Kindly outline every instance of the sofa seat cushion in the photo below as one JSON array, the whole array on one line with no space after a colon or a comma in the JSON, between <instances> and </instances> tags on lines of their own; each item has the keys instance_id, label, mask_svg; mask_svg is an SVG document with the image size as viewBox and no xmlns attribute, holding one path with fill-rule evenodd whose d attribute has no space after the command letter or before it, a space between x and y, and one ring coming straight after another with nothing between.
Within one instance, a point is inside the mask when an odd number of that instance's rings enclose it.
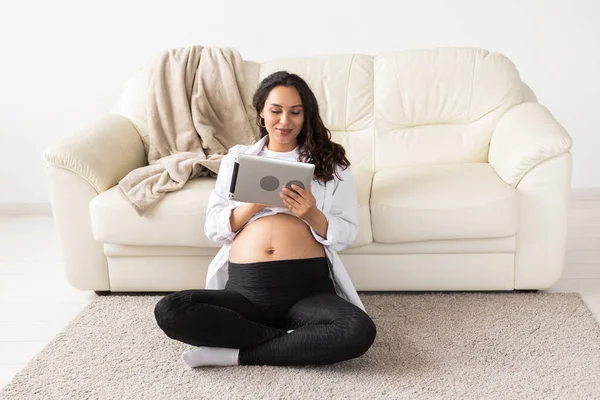
<instances>
[{"instance_id":1,"label":"sofa seat cushion","mask_svg":"<svg viewBox=\"0 0 600 400\"><path fill-rule=\"evenodd\" d=\"M373 179L371 202L372 229L374 242L383 243L395 243L432 240L496 238L514 236L518 230L518 199L516 190L501 180L488 163L458 163L452 164L421 165L401 167L377 172Z\"/></svg>"},{"instance_id":2,"label":"sofa seat cushion","mask_svg":"<svg viewBox=\"0 0 600 400\"><path fill-rule=\"evenodd\" d=\"M204 226L209 196L216 183L216 178L202 177L188 181L182 189L167 194L150 210L142 218L138 215L130 204L125 200L118 187L116 186L97 196L90 202L90 210L93 236L96 242L125 245L165 246L220 247L221 244L210 241L204 233Z\"/></svg>"},{"instance_id":3,"label":"sofa seat cushion","mask_svg":"<svg viewBox=\"0 0 600 400\"><path fill-rule=\"evenodd\" d=\"M202 247L221 247L222 244L210 241L204 234L204 227L209 196L216 183L214 178L201 177L191 180L179 191L168 193L150 210L142 217L138 216L134 209L124 198L116 186L97 196L90 202L90 208L93 236L96 241L107 244L139 246L179 246ZM351 247L363 246L372 242L371 221L369 210L369 198L372 176L370 171L358 170L353 172L358 203L359 231Z\"/></svg>"}]
</instances>

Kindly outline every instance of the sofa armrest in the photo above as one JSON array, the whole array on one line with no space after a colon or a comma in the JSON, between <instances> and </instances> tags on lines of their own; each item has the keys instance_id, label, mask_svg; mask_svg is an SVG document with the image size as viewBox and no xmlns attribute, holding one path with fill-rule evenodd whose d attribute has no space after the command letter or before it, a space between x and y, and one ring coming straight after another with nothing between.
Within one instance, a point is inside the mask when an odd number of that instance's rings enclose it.
<instances>
[{"instance_id":1,"label":"sofa armrest","mask_svg":"<svg viewBox=\"0 0 600 400\"><path fill-rule=\"evenodd\" d=\"M544 161L569 151L572 145L572 139L566 131L552 115L548 109L539 103L525 102L514 107L500 118L491 138L488 160L500 178L515 188L524 176L533 168Z\"/></svg>"},{"instance_id":2,"label":"sofa armrest","mask_svg":"<svg viewBox=\"0 0 600 400\"><path fill-rule=\"evenodd\" d=\"M44 156L47 162L46 172L53 215L62 252L66 277L72 286L81 290L111 290L107 262L102 243L95 242L92 232L89 204L96 196L113 186L132 170L147 164L143 143L137 131L127 118L119 115L107 115L78 135L64 139L57 144L46 149Z\"/></svg>"},{"instance_id":3,"label":"sofa armrest","mask_svg":"<svg viewBox=\"0 0 600 400\"><path fill-rule=\"evenodd\" d=\"M68 170L76 174L85 180L99 193L103 192L115 185L132 170L147 165L147 159L142 141L136 129L128 119L120 115L110 114L93 124L80 134L66 138L54 145L47 148L44 152L44 157L48 165Z\"/></svg>"}]
</instances>

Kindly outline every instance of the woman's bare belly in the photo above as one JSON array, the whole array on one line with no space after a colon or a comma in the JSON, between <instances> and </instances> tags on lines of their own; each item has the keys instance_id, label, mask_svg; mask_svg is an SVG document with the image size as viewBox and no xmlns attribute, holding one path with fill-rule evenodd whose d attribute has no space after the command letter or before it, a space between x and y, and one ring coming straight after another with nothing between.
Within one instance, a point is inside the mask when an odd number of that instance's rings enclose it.
<instances>
[{"instance_id":1,"label":"woman's bare belly","mask_svg":"<svg viewBox=\"0 0 600 400\"><path fill-rule=\"evenodd\" d=\"M235 237L230 250L229 261L236 263L247 263L291 259L299 259L319 257L325 257L325 252L323 246L315 240L308 225L296 217L288 214L282 213L260 218L243 228Z\"/></svg>"}]
</instances>

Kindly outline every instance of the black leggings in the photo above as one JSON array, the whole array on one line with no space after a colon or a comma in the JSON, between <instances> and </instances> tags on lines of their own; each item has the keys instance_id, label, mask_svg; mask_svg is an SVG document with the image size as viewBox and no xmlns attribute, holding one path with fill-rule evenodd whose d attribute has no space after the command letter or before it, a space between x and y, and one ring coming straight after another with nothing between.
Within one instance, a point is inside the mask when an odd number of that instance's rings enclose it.
<instances>
[{"instance_id":1,"label":"black leggings","mask_svg":"<svg viewBox=\"0 0 600 400\"><path fill-rule=\"evenodd\" d=\"M170 338L196 346L239 348L239 361L241 365L317 365L330 364L362 356L370 347L376 336L376 326L368 315L360 308L336 295L329 273L327 257L275 261L241 264L229 263L229 277L224 290L185 290L166 295L157 303L154 311L158 325Z\"/></svg>"}]
</instances>

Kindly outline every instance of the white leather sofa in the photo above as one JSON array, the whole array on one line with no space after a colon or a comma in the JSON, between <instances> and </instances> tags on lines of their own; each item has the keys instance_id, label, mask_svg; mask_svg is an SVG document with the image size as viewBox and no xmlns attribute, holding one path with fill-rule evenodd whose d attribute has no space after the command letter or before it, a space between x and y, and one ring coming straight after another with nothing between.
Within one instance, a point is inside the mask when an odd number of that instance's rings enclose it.
<instances>
[{"instance_id":1,"label":"white leather sofa","mask_svg":"<svg viewBox=\"0 0 600 400\"><path fill-rule=\"evenodd\" d=\"M317 95L326 126L332 131L334 140L346 147L353 168L359 205L360 229L353 246L339 253L358 291L486 290L547 289L559 279L565 262L568 205L572 161L570 136L521 80L517 69L506 56L474 48L439 48L372 55L348 54L258 62L244 61L246 84L242 91L249 119L255 124L250 98L261 80L273 71L285 69L303 76ZM170 291L204 287L207 266L219 248L202 233L208 196L216 181L212 178L192 179L181 191L169 194L144 217L139 217L115 186L128 172L147 163L146 90L148 71L146 67L130 79L111 113L79 133L45 150L47 176L55 222L60 238L68 280L75 288L99 292Z\"/></svg>"}]
</instances>

